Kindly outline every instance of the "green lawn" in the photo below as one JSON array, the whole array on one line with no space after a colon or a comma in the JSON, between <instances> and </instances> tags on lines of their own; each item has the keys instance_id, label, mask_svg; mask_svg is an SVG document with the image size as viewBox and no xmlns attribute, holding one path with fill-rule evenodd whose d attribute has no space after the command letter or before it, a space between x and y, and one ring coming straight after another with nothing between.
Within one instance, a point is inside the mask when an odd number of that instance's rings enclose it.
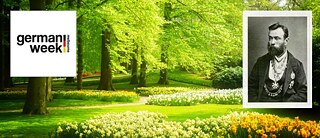
<instances>
[{"instance_id":1,"label":"green lawn","mask_svg":"<svg viewBox=\"0 0 320 138\"><path fill-rule=\"evenodd\" d=\"M69 121L75 121L79 122L90 118L96 115L100 115L109 112L118 112L133 111L135 112L143 110L162 113L168 116L168 120L177 121L183 121L187 119L193 119L197 117L202 118L207 118L211 116L215 116L215 117L229 113L231 111L241 111L242 109L241 105L223 105L210 104L206 105L199 105L187 107L177 106L170 107L168 106L159 106L145 105L133 106L111 107L98 108L84 109L54 109L50 110L48 115L40 116L42 115L34 115L32 116L21 114L21 111L9 112L0 112L0 137L46 137L48 133L54 128L58 122Z\"/></svg>"},{"instance_id":2,"label":"green lawn","mask_svg":"<svg viewBox=\"0 0 320 138\"><path fill-rule=\"evenodd\" d=\"M92 100L83 100L65 99L54 99L53 101L48 103L47 106L50 107L56 107L73 106L89 106L98 105L113 104L117 104L117 102L108 102ZM17 100L0 100L0 111L3 110L21 109L23 108L25 100L19 99Z\"/></svg>"}]
</instances>

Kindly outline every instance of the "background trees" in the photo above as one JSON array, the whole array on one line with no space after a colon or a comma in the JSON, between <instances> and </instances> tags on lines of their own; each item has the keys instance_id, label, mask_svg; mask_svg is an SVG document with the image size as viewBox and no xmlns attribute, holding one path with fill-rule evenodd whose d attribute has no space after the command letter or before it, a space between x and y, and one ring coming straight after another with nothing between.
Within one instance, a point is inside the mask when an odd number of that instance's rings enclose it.
<instances>
[{"instance_id":1,"label":"background trees","mask_svg":"<svg viewBox=\"0 0 320 138\"><path fill-rule=\"evenodd\" d=\"M275 1L263 0L227 1L205 0L158 0L152 1L138 0L134 1L130 0L47 0L41 2L46 4L44 8L55 10L77 10L78 64L77 89L82 89L82 76L84 72L101 72L101 77L99 89L113 90L112 81L112 76L118 73L131 74L131 84L138 84L138 86L147 86L147 81L148 73L153 72L160 72L158 84L169 84L170 72L177 70L181 70L200 75L206 79L211 79L215 78L223 80L216 75L234 70L237 70L235 76L241 76L242 54L242 10L313 10L313 71L314 76L318 76L319 72L319 45L320 41L319 32L319 0L279 0ZM7 12L11 9L20 9L29 10L34 0L20 0L12 1L5 0L1 3L1 29L0 38L1 42L0 55L1 59L0 78L0 90L10 86L9 68L8 47L9 49L8 38L9 34L6 30L9 17ZM45 86L42 79L29 82L30 88L37 88L33 85ZM313 81L315 89L319 88L319 81L317 77L313 77Z\"/></svg>"}]
</instances>

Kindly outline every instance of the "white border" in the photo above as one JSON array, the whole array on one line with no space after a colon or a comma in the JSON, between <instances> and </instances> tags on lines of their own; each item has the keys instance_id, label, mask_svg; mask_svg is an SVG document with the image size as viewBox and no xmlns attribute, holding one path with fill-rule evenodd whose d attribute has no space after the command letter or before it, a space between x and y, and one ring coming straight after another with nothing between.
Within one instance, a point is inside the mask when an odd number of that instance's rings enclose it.
<instances>
[{"instance_id":1,"label":"white border","mask_svg":"<svg viewBox=\"0 0 320 138\"><path fill-rule=\"evenodd\" d=\"M310 11L244 11L243 14L243 108L312 108L312 12ZM248 103L248 17L307 17L307 66L307 102L252 102Z\"/></svg>"}]
</instances>

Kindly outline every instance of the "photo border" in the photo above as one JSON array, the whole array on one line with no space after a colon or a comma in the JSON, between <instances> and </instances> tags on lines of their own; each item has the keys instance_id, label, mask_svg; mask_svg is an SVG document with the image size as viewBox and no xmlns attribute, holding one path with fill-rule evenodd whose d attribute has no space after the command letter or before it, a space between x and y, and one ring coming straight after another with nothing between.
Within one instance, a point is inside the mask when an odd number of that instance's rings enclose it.
<instances>
[{"instance_id":1,"label":"photo border","mask_svg":"<svg viewBox=\"0 0 320 138\"><path fill-rule=\"evenodd\" d=\"M244 11L243 14L243 108L312 108L312 12L310 11ZM248 69L248 18L251 17L307 17L307 65L305 65L307 68L307 75L306 73L307 81L307 102L252 102L248 103L248 74L249 76Z\"/></svg>"}]
</instances>

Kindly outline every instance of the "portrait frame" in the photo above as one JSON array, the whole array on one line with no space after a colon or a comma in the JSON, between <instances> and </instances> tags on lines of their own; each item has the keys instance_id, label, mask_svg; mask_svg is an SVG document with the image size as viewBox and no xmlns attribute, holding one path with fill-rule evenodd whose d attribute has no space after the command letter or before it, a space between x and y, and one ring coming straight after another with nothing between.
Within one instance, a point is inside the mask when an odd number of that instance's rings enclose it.
<instances>
[{"instance_id":1,"label":"portrait frame","mask_svg":"<svg viewBox=\"0 0 320 138\"><path fill-rule=\"evenodd\" d=\"M243 107L246 108L312 108L312 11L244 11L243 14ZM248 79L254 64L257 62L257 58L261 57L268 52L267 48L268 40L268 27L277 21L284 25L288 27L289 33L289 40L287 48L290 53L292 50L292 55L300 61L302 62L307 82L307 102L249 102L248 93ZM290 47L290 44L294 46Z\"/></svg>"}]
</instances>

